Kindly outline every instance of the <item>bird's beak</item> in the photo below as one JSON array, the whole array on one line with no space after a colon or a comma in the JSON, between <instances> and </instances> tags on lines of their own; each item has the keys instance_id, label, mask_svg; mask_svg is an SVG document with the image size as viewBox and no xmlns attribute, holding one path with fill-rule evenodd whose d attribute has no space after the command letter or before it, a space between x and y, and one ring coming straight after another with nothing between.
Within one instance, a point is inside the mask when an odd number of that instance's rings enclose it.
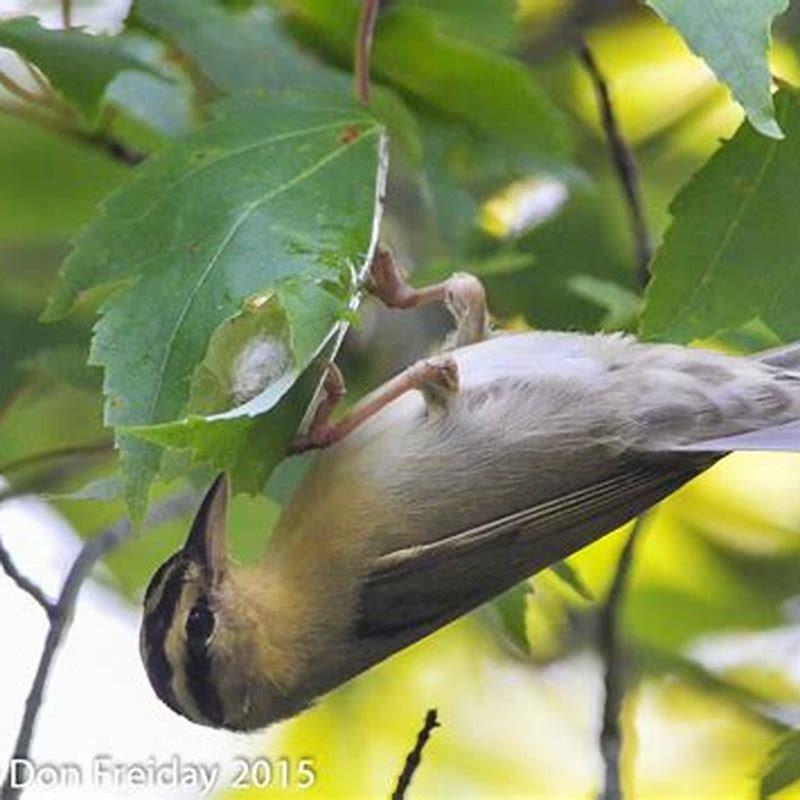
<instances>
[{"instance_id":1,"label":"bird's beak","mask_svg":"<svg viewBox=\"0 0 800 800\"><path fill-rule=\"evenodd\" d=\"M212 583L218 583L225 571L228 561L228 548L226 526L226 519L229 491L229 483L225 473L221 473L214 482L204 498L195 518L183 551L193 561L198 564L209 577Z\"/></svg>"}]
</instances>

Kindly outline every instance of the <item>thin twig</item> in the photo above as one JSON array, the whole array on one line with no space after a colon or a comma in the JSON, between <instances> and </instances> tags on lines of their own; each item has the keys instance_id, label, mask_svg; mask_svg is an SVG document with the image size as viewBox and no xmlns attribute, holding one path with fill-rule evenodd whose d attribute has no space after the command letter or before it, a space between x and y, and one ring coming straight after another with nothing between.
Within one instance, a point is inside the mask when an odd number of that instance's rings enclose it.
<instances>
[{"instance_id":1,"label":"thin twig","mask_svg":"<svg viewBox=\"0 0 800 800\"><path fill-rule=\"evenodd\" d=\"M632 152L621 131L614 108L608 84L590 49L584 40L579 40L577 46L579 56L594 86L603 126L608 142L613 164L624 193L630 216L634 240L638 282L643 289L650 279L649 266L653 253L653 246L641 198L641 192L637 166Z\"/></svg>"},{"instance_id":2,"label":"thin twig","mask_svg":"<svg viewBox=\"0 0 800 800\"><path fill-rule=\"evenodd\" d=\"M136 166L146 159L146 155L113 138L106 133L83 131L64 120L52 114L40 113L23 104L0 102L0 112L16 117L22 120L36 124L51 130L60 135L64 135L102 151L116 160L129 166Z\"/></svg>"},{"instance_id":3,"label":"thin twig","mask_svg":"<svg viewBox=\"0 0 800 800\"><path fill-rule=\"evenodd\" d=\"M607 600L600 615L600 647L605 665L604 681L605 694L600 745L605 767L604 786L601 796L604 800L621 800L620 759L622 744L620 717L625 691L624 660L619 628L621 609L638 538L647 518L646 514L638 518L620 556ZM581 37L576 44L579 56L593 84L613 164L627 203L632 227L638 280L641 287L645 288L650 279L649 266L654 251L642 202L637 166L632 152L621 131L607 82L589 47Z\"/></svg>"},{"instance_id":4,"label":"thin twig","mask_svg":"<svg viewBox=\"0 0 800 800\"><path fill-rule=\"evenodd\" d=\"M79 458L96 459L113 453L113 443L109 442L76 447L61 448L27 456L0 465L0 475L7 478L30 467L45 465L44 469L38 470L32 475L24 475L0 487L0 504L14 498L41 492L66 477L72 476L75 470L74 460ZM53 466L45 466L52 461L58 462Z\"/></svg>"},{"instance_id":5,"label":"thin twig","mask_svg":"<svg viewBox=\"0 0 800 800\"><path fill-rule=\"evenodd\" d=\"M84 445L64 447L33 454L10 461L0 465L0 474L5 475L11 474L20 470L58 459L74 457L102 455L112 453L114 446L113 441L102 441Z\"/></svg>"},{"instance_id":6,"label":"thin twig","mask_svg":"<svg viewBox=\"0 0 800 800\"><path fill-rule=\"evenodd\" d=\"M26 102L38 105L50 106L49 100L42 96L28 90L18 83L12 78L0 69L0 86L6 89L9 93Z\"/></svg>"},{"instance_id":7,"label":"thin twig","mask_svg":"<svg viewBox=\"0 0 800 800\"><path fill-rule=\"evenodd\" d=\"M355 59L355 72L357 97L363 105L369 105L370 99L370 67L372 47L376 22L380 8L380 0L363 0L362 12L356 44Z\"/></svg>"},{"instance_id":8,"label":"thin twig","mask_svg":"<svg viewBox=\"0 0 800 800\"><path fill-rule=\"evenodd\" d=\"M26 60L23 60L24 65L31 77L37 84L43 96L48 98L49 103L54 103L54 98L52 89L47 81L36 67L30 62Z\"/></svg>"},{"instance_id":9,"label":"thin twig","mask_svg":"<svg viewBox=\"0 0 800 800\"><path fill-rule=\"evenodd\" d=\"M136 530L127 519L122 519L110 528L86 542L71 567L50 616L50 624L33 682L28 695L12 758L28 759L35 724L44 699L44 694L55 655L68 630L80 589L99 560L133 536ZM180 493L153 507L147 519L147 526L152 527L188 513L196 504L197 499L195 493ZM18 800L22 790L11 785L10 769L0 792L0 800Z\"/></svg>"},{"instance_id":10,"label":"thin twig","mask_svg":"<svg viewBox=\"0 0 800 800\"><path fill-rule=\"evenodd\" d=\"M562 17L542 34L531 36L523 43L521 57L529 63L539 63L552 58L567 49L572 49L587 30L630 10L631 4L625 0L577 0Z\"/></svg>"},{"instance_id":11,"label":"thin twig","mask_svg":"<svg viewBox=\"0 0 800 800\"><path fill-rule=\"evenodd\" d=\"M48 617L51 617L54 611L55 605L37 584L19 572L10 555L0 540L0 565L9 578L23 591L30 595L44 610Z\"/></svg>"},{"instance_id":12,"label":"thin twig","mask_svg":"<svg viewBox=\"0 0 800 800\"><path fill-rule=\"evenodd\" d=\"M620 635L620 621L622 606L629 579L637 542L647 519L647 513L637 519L621 553L607 599L600 612L600 646L605 666L604 681L605 691L600 746L605 768L604 788L600 796L603 800L621 800L620 758L622 747L622 734L620 724L620 716L625 691L624 652Z\"/></svg>"},{"instance_id":13,"label":"thin twig","mask_svg":"<svg viewBox=\"0 0 800 800\"><path fill-rule=\"evenodd\" d=\"M402 771L398 778L395 789L390 800L403 800L410 785L416 771L420 765L423 751L434 729L440 725L438 721L438 714L436 709L430 709L427 713L422 727L418 734L416 742L413 748L408 754Z\"/></svg>"},{"instance_id":14,"label":"thin twig","mask_svg":"<svg viewBox=\"0 0 800 800\"><path fill-rule=\"evenodd\" d=\"M72 5L71 0L61 0L61 11L63 27L66 29L72 28Z\"/></svg>"},{"instance_id":15,"label":"thin twig","mask_svg":"<svg viewBox=\"0 0 800 800\"><path fill-rule=\"evenodd\" d=\"M128 166L135 167L142 163L147 158L145 154L106 134L91 134L75 131L76 138L99 149L104 152L115 160Z\"/></svg>"}]
</instances>

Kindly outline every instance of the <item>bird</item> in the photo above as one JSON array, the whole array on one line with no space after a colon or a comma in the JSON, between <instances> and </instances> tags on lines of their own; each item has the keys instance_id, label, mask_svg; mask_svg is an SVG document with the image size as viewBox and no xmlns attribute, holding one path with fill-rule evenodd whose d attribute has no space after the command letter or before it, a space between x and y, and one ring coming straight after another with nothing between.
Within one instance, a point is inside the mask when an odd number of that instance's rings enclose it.
<instances>
[{"instance_id":1,"label":"bird","mask_svg":"<svg viewBox=\"0 0 800 800\"><path fill-rule=\"evenodd\" d=\"M184 546L157 569L146 591L139 649L156 695L174 711L201 725L251 732L296 715L335 688L541 570L561 560L641 514L734 450L800 450L800 343L748 357L666 343L646 343L626 334L532 331L517 333L491 333L481 282L464 272L428 289L410 289L389 254L377 257L367 287L387 304L398 308L443 301L456 318L456 331L445 350L413 365L365 398L336 424L330 418L343 389L337 370L329 370L325 391L306 433L298 437L292 450L316 449L311 466L277 522L260 561L238 565L229 556L226 527L230 482L222 473L204 496Z\"/></svg>"}]
</instances>

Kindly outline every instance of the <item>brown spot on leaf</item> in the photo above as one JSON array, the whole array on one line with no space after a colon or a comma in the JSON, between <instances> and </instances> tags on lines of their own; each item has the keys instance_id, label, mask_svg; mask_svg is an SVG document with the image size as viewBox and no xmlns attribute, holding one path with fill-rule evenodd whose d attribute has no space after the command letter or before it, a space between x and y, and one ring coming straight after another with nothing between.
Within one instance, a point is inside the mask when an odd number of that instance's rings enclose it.
<instances>
[{"instance_id":1,"label":"brown spot on leaf","mask_svg":"<svg viewBox=\"0 0 800 800\"><path fill-rule=\"evenodd\" d=\"M357 140L361 136L361 131L358 126L350 124L344 127L340 136L340 142L343 144L348 145Z\"/></svg>"}]
</instances>

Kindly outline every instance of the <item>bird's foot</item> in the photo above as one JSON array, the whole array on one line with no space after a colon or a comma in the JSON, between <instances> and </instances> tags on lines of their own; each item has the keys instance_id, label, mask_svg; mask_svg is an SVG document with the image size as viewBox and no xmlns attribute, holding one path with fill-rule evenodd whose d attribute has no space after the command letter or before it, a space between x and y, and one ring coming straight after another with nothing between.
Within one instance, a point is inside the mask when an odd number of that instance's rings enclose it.
<instances>
[{"instance_id":1,"label":"bird's foot","mask_svg":"<svg viewBox=\"0 0 800 800\"><path fill-rule=\"evenodd\" d=\"M390 251L380 248L376 254L364 284L367 291L382 301L387 307L404 309L417 307L433 303L443 303L453 316L457 327L448 340L447 349L481 341L489 335L489 318L484 287L478 278L468 273L455 273L443 282L416 289L408 284L402 271L395 261Z\"/></svg>"}]
</instances>

